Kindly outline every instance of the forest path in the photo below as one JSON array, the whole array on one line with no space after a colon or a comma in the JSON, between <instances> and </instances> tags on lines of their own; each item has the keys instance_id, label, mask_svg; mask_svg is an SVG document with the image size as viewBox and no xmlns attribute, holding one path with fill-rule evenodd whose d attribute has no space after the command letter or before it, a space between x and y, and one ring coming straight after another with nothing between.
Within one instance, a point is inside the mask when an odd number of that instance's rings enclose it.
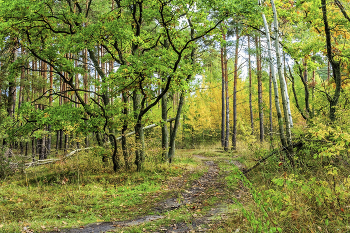
<instances>
[{"instance_id":1,"label":"forest path","mask_svg":"<svg viewBox=\"0 0 350 233\"><path fill-rule=\"evenodd\" d=\"M186 178L176 180L168 184L169 189L182 190L169 198L157 203L151 210L154 214L140 217L131 220L112 222L106 222L90 224L81 228L71 229L63 229L59 232L74 233L109 232L178 232L208 232L226 218L226 213L230 212L227 206L234 203L233 200L242 196L242 190L229 190L226 185L225 177L229 171L222 171L217 163L222 163L228 165L234 165L240 168L241 164L237 161L228 160L227 158L203 156L201 155L194 155L192 156L201 161L208 169L201 177L193 181L189 184L186 184ZM173 213L177 210L180 212L175 214L189 216L181 221L176 220ZM131 229L141 225L146 227L147 223L152 226L149 228ZM164 220L163 222L157 222Z\"/></svg>"}]
</instances>

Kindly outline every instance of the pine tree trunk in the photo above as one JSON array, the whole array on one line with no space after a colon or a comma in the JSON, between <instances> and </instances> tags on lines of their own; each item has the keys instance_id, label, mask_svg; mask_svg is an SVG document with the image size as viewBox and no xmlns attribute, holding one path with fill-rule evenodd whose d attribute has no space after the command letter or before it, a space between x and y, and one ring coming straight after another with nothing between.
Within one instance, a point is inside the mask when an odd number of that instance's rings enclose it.
<instances>
[{"instance_id":1,"label":"pine tree trunk","mask_svg":"<svg viewBox=\"0 0 350 233\"><path fill-rule=\"evenodd\" d=\"M232 150L236 150L237 132L237 90L238 70L238 59L239 39L240 39L239 30L237 26L236 28L236 39L235 52L234 71L234 79L233 98L233 124L232 143Z\"/></svg>"},{"instance_id":2,"label":"pine tree trunk","mask_svg":"<svg viewBox=\"0 0 350 233\"><path fill-rule=\"evenodd\" d=\"M270 148L272 151L273 147L273 129L272 112L272 79L271 70L270 68L269 77L269 115L270 131L269 129L270 137Z\"/></svg>"},{"instance_id":3,"label":"pine tree trunk","mask_svg":"<svg viewBox=\"0 0 350 233\"><path fill-rule=\"evenodd\" d=\"M229 100L228 83L227 61L227 49L225 44L224 49L224 65L225 83L225 88L226 106L226 126L225 141L224 150L227 151L228 151L229 147L229 130L230 132L229 123ZM223 34L223 40L226 41L226 36L227 35Z\"/></svg>"},{"instance_id":4,"label":"pine tree trunk","mask_svg":"<svg viewBox=\"0 0 350 233\"><path fill-rule=\"evenodd\" d=\"M85 73L84 72L83 80L84 90L87 91L88 89L88 73L89 71L87 65L87 49L84 49L84 53L83 57L84 56L83 60ZM84 94L84 101L87 105L88 103L88 94L86 91Z\"/></svg>"},{"instance_id":5,"label":"pine tree trunk","mask_svg":"<svg viewBox=\"0 0 350 233\"><path fill-rule=\"evenodd\" d=\"M51 140L52 142L51 135L51 125L48 125L48 129L49 135L47 137L46 148L47 146L46 152L46 156L44 157L48 158L47 157L51 152Z\"/></svg>"},{"instance_id":6,"label":"pine tree trunk","mask_svg":"<svg viewBox=\"0 0 350 233\"><path fill-rule=\"evenodd\" d=\"M9 84L8 97L8 103L7 110L8 114L10 117L14 117L16 102L16 79L14 76L14 79L9 81L8 86ZM16 45L16 38L14 38L12 42L12 50L11 52L12 60L14 63L17 58Z\"/></svg>"},{"instance_id":7,"label":"pine tree trunk","mask_svg":"<svg viewBox=\"0 0 350 233\"><path fill-rule=\"evenodd\" d=\"M35 160L36 152L35 154L36 151L35 138L32 138L32 160L35 161Z\"/></svg>"},{"instance_id":8,"label":"pine tree trunk","mask_svg":"<svg viewBox=\"0 0 350 233\"><path fill-rule=\"evenodd\" d=\"M64 154L67 154L68 146L68 139L69 135L65 134L64 147Z\"/></svg>"},{"instance_id":9,"label":"pine tree trunk","mask_svg":"<svg viewBox=\"0 0 350 233\"><path fill-rule=\"evenodd\" d=\"M248 36L248 65L249 83L249 106L250 112L251 130L251 135L254 135L254 119L253 115L252 100L252 80L251 67L251 63L250 46L250 36Z\"/></svg>"},{"instance_id":10,"label":"pine tree trunk","mask_svg":"<svg viewBox=\"0 0 350 233\"><path fill-rule=\"evenodd\" d=\"M256 56L257 64L257 69L258 89L258 101L259 115L259 119L260 137L260 142L263 142L264 140L264 124L263 105L262 86L262 75L261 56L261 50L260 37L259 39L256 35L255 40L255 41L257 52Z\"/></svg>"},{"instance_id":11,"label":"pine tree trunk","mask_svg":"<svg viewBox=\"0 0 350 233\"><path fill-rule=\"evenodd\" d=\"M222 79L222 91L221 89L222 96L221 101L222 99L222 104L221 121L221 143L223 148L225 145L225 76L224 61L224 57L223 46L221 49L221 61Z\"/></svg>"}]
</instances>

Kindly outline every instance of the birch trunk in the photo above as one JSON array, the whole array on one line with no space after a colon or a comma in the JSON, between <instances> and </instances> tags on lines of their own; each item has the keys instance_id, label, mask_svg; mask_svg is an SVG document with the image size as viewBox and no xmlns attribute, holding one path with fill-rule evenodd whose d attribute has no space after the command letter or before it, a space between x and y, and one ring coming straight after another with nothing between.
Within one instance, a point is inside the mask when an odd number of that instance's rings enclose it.
<instances>
[{"instance_id":1,"label":"birch trunk","mask_svg":"<svg viewBox=\"0 0 350 233\"><path fill-rule=\"evenodd\" d=\"M268 49L269 60L271 73L272 83L273 83L274 95L275 105L277 114L279 130L281 142L283 147L287 147L287 143L284 131L282 114L279 102L279 97L277 80L273 63L272 49L270 35L269 29L266 18L264 13L263 12L261 13L263 20L266 33ZM260 0L259 1L259 6L260 4Z\"/></svg>"},{"instance_id":2,"label":"birch trunk","mask_svg":"<svg viewBox=\"0 0 350 233\"><path fill-rule=\"evenodd\" d=\"M294 167L294 160L292 155L293 151L292 142L291 132L292 122L289 104L289 100L285 80L283 76L282 69L281 56L279 46L278 28L277 15L276 9L273 0L271 0L271 4L273 9L274 16L275 38L275 44L277 63L282 98L282 102L284 109L284 116L286 124L286 138L284 133L280 132L281 135L284 139L284 147L288 148L287 152L287 156L290 161L292 166ZM272 63L271 46L270 37L266 20L265 15L262 13L263 18L268 40L269 51L269 55ZM277 83L276 77L274 73L274 69L272 69L273 73L274 80L275 92L276 93ZM283 126L282 120L279 116L279 124L282 124L282 125L279 127L283 129ZM271 62L271 69L273 67ZM281 113L277 111L277 114ZM277 101L278 103L278 98Z\"/></svg>"},{"instance_id":3,"label":"birch trunk","mask_svg":"<svg viewBox=\"0 0 350 233\"><path fill-rule=\"evenodd\" d=\"M282 70L281 54L280 50L279 41L279 33L278 35L279 29L277 15L276 6L275 8L274 0L270 0L273 12L274 19L275 41L276 58L277 62L277 66L278 74L280 82L280 86L282 97L282 102L284 110L285 119L286 123L287 143L290 144L292 143L291 132L291 128L293 127L292 114L291 116L290 104L287 87L285 79Z\"/></svg>"}]
</instances>

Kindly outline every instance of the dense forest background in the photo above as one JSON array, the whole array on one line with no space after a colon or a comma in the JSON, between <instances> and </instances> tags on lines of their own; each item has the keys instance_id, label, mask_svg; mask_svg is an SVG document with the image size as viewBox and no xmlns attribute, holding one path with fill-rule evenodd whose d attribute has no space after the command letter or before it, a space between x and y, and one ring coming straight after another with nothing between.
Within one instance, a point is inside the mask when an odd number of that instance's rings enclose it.
<instances>
[{"instance_id":1,"label":"dense forest background","mask_svg":"<svg viewBox=\"0 0 350 233\"><path fill-rule=\"evenodd\" d=\"M221 147L231 157L237 153L247 153L249 168L245 168L236 178L249 183L258 177L260 169L272 169L266 182L282 188L273 193L266 186L265 203L275 202L280 196L284 207L267 210L262 204L263 213L283 211L293 214L295 221L305 213L296 206L296 195L305 196L316 205L314 214L331 211L335 216L322 216L320 222L328 227L330 218L338 219L334 224L346 224L349 192L348 163L350 135L349 124L349 71L350 45L349 40L350 2L337 0L275 1L222 1L102 0L44 0L36 1L18 0L14 1L0 0L0 135L1 157L0 178L5 179L34 167L56 163L89 150L103 165L117 172L142 172L151 162L157 164L174 163L176 149L194 149L202 146ZM268 229L274 222L268 214L269 224L251 224L258 229ZM242 174L251 174L255 175L246 181Z\"/></svg>"}]
</instances>

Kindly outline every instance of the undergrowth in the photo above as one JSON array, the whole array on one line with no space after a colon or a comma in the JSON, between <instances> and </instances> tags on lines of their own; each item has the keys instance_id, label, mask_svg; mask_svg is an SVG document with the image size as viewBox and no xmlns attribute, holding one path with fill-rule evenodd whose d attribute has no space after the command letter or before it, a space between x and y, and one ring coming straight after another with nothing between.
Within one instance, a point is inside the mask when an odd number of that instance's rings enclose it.
<instances>
[{"instance_id":1,"label":"undergrowth","mask_svg":"<svg viewBox=\"0 0 350 233\"><path fill-rule=\"evenodd\" d=\"M100 155L94 152L81 152L70 159L47 165L29 168L23 173L18 172L0 181L0 232L13 232L30 231L39 232L72 227L77 227L96 222L131 219L139 215L148 214L153 204L167 196L169 191L166 182L172 177L188 176L188 180L195 179L200 171L196 171L197 163L190 154L177 154L172 165L161 162L153 157L159 156L154 152L147 156L142 172L127 171L122 169L116 173L102 161Z\"/></svg>"},{"instance_id":2,"label":"undergrowth","mask_svg":"<svg viewBox=\"0 0 350 233\"><path fill-rule=\"evenodd\" d=\"M294 129L295 141L303 141L303 146L294 152L296 164L295 168L291 167L282 152L272 157L245 175L237 169L229 174L228 181L240 180L243 186L249 190L250 200L241 205L240 215L244 218L238 221L239 217L222 225L227 231L234 223L249 232L350 232L350 225L349 221L350 213L350 174L348 158L350 150L350 131L346 123L342 125L324 124L319 119L317 124L310 123L308 128ZM243 154L244 162L249 168L261 158L269 154L268 143L257 150L247 148Z\"/></svg>"}]
</instances>

